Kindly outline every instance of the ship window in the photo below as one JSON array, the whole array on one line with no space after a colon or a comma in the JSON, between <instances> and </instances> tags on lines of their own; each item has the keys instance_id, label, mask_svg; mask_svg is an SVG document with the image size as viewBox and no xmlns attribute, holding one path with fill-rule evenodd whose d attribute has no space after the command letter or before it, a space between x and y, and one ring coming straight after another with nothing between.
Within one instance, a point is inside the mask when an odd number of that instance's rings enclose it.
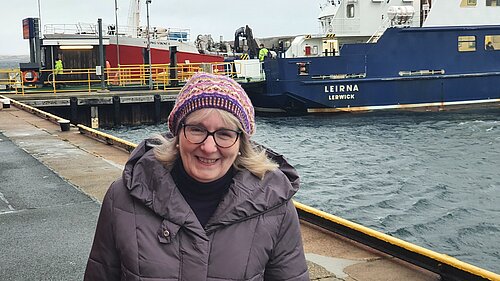
<instances>
[{"instance_id":1,"label":"ship window","mask_svg":"<svg viewBox=\"0 0 500 281\"><path fill-rule=\"evenodd\" d=\"M500 6L500 0L486 0L486 6Z\"/></svg>"},{"instance_id":2,"label":"ship window","mask_svg":"<svg viewBox=\"0 0 500 281\"><path fill-rule=\"evenodd\" d=\"M298 64L297 62L298 70L298 75L309 75L309 63L303 62L299 62Z\"/></svg>"},{"instance_id":3,"label":"ship window","mask_svg":"<svg viewBox=\"0 0 500 281\"><path fill-rule=\"evenodd\" d=\"M458 36L458 50L459 52L463 52L476 51L476 40L475 36Z\"/></svg>"},{"instance_id":4,"label":"ship window","mask_svg":"<svg viewBox=\"0 0 500 281\"><path fill-rule=\"evenodd\" d=\"M313 55L317 55L318 53L318 46L317 45L313 45L313 47L311 53Z\"/></svg>"},{"instance_id":5,"label":"ship window","mask_svg":"<svg viewBox=\"0 0 500 281\"><path fill-rule=\"evenodd\" d=\"M462 0L460 5L461 7L465 7L476 6L477 4L477 0Z\"/></svg>"},{"instance_id":6,"label":"ship window","mask_svg":"<svg viewBox=\"0 0 500 281\"><path fill-rule=\"evenodd\" d=\"M500 35L486 35L485 38L485 50L490 51L496 50L500 50Z\"/></svg>"},{"instance_id":7,"label":"ship window","mask_svg":"<svg viewBox=\"0 0 500 281\"><path fill-rule=\"evenodd\" d=\"M355 14L354 4L348 4L347 7L347 18L354 18Z\"/></svg>"}]
</instances>

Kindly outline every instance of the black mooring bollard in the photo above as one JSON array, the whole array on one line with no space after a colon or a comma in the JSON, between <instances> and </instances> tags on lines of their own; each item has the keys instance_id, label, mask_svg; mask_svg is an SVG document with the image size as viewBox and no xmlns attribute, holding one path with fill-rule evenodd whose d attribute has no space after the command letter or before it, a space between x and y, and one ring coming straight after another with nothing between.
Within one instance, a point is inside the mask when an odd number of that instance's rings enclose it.
<instances>
[{"instance_id":1,"label":"black mooring bollard","mask_svg":"<svg viewBox=\"0 0 500 281\"><path fill-rule=\"evenodd\" d=\"M6 98L7 99L0 100L0 104L2 107L3 108L10 108L10 99Z\"/></svg>"},{"instance_id":2,"label":"black mooring bollard","mask_svg":"<svg viewBox=\"0 0 500 281\"><path fill-rule=\"evenodd\" d=\"M170 86L175 87L179 85L179 83L177 73L177 46L170 46L169 50L170 54L170 70L169 74Z\"/></svg>"},{"instance_id":3,"label":"black mooring bollard","mask_svg":"<svg viewBox=\"0 0 500 281\"><path fill-rule=\"evenodd\" d=\"M114 116L114 124L115 126L119 126L121 125L121 121L120 104L120 97L118 96L113 96L113 100Z\"/></svg>"},{"instance_id":4,"label":"black mooring bollard","mask_svg":"<svg viewBox=\"0 0 500 281\"><path fill-rule=\"evenodd\" d=\"M76 124L78 124L78 98L76 97L70 97L70 111L71 111L70 115L70 119L71 123Z\"/></svg>"},{"instance_id":5,"label":"black mooring bollard","mask_svg":"<svg viewBox=\"0 0 500 281\"><path fill-rule=\"evenodd\" d=\"M69 131L70 129L70 121L65 119L59 119L58 122L60 126L61 130L61 131L66 132L64 131Z\"/></svg>"},{"instance_id":6,"label":"black mooring bollard","mask_svg":"<svg viewBox=\"0 0 500 281\"><path fill-rule=\"evenodd\" d=\"M161 97L159 94L155 94L154 97L154 109L155 114L154 118L155 124L157 124L161 122Z\"/></svg>"}]
</instances>

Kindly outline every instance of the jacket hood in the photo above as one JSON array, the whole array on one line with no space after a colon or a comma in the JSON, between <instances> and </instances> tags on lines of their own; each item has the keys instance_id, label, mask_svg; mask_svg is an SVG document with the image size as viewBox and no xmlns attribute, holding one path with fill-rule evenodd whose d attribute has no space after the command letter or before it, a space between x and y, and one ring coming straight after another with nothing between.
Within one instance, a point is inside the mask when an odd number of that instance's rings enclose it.
<instances>
[{"instance_id":1,"label":"jacket hood","mask_svg":"<svg viewBox=\"0 0 500 281\"><path fill-rule=\"evenodd\" d=\"M299 188L299 177L295 169L285 160L283 156L267 149L268 156L278 164L279 168L266 174L262 180L258 178L246 170L239 170L233 178L233 182L228 192L219 204L217 209L205 227L207 232L219 226L226 225L253 217L274 209L289 201ZM144 140L134 150L125 166L123 174L123 181L132 196L159 215L179 225L198 224L197 219L177 188L168 169L155 158L152 147L154 142L150 140Z\"/></svg>"}]
</instances>

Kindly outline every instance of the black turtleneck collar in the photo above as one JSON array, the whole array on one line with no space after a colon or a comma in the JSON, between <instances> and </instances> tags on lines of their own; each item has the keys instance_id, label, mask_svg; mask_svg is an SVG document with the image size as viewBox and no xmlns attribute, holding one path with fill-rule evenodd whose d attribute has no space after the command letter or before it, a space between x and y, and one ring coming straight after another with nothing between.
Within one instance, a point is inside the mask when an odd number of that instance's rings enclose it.
<instances>
[{"instance_id":1,"label":"black turtleneck collar","mask_svg":"<svg viewBox=\"0 0 500 281\"><path fill-rule=\"evenodd\" d=\"M214 181L206 183L199 182L188 175L184 168L181 160L179 159L175 164L171 172L173 179L181 193L196 215L202 226L204 226L215 211L220 201L228 190L232 182L234 174L234 169L232 166L224 176Z\"/></svg>"}]
</instances>

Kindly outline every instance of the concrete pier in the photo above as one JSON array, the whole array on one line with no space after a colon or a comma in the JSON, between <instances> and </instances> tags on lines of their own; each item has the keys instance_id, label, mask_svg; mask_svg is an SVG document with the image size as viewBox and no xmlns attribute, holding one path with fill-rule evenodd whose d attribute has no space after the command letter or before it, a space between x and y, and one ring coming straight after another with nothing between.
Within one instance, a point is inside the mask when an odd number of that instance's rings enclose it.
<instances>
[{"instance_id":1,"label":"concrete pier","mask_svg":"<svg viewBox=\"0 0 500 281\"><path fill-rule=\"evenodd\" d=\"M2 94L3 96L14 99L28 105L56 115L69 120L74 124L82 124L93 128L123 125L130 125L153 124L167 121L167 117L174 103L180 88L173 88L166 90L133 90L125 91L87 92L42 93L12 94Z\"/></svg>"},{"instance_id":2,"label":"concrete pier","mask_svg":"<svg viewBox=\"0 0 500 281\"><path fill-rule=\"evenodd\" d=\"M0 203L0 232L2 236L0 253L0 275L2 280L81 280L90 248L99 209L99 203L111 182L120 176L124 164L128 158L127 152L89 138L79 133L75 127L71 126L69 131L62 132L60 126L21 110L13 107L0 111ZM302 226L302 233L312 280L378 281L397 280L439 280L439 276L411 265L393 257L380 253L360 244L318 228L304 222Z\"/></svg>"}]
</instances>

